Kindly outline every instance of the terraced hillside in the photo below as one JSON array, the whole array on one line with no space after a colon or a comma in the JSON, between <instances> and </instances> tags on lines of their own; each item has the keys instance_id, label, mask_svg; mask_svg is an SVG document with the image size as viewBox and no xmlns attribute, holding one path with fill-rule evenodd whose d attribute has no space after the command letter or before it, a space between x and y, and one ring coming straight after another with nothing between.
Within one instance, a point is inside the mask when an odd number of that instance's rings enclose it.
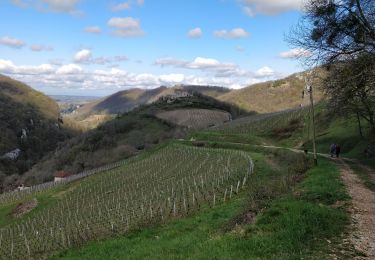
<instances>
[{"instance_id":1,"label":"terraced hillside","mask_svg":"<svg viewBox=\"0 0 375 260\"><path fill-rule=\"evenodd\" d=\"M0 216L1 222L12 221L8 225L0 229L1 244L0 253L1 258L31 258L43 257L59 250L84 243L89 240L101 238L125 233L150 223L156 223L190 214L206 206L213 206L229 199L239 192L253 171L253 162L247 153L233 150L191 147L178 144L171 144L147 156L133 159L119 168L90 177L78 183L73 183L38 194L35 198L27 196L20 201L14 202L10 205L0 200L0 208L10 210L18 203L25 205L31 201L36 201L36 207L32 213L18 219L8 220L13 217L14 211L6 212Z\"/></svg>"},{"instance_id":2,"label":"terraced hillside","mask_svg":"<svg viewBox=\"0 0 375 260\"><path fill-rule=\"evenodd\" d=\"M214 126L222 125L222 124L231 120L231 114L225 111L202 109L180 109L176 110L168 111L158 113L155 115L159 118L174 124L186 127L190 129L201 129Z\"/></svg>"}]
</instances>

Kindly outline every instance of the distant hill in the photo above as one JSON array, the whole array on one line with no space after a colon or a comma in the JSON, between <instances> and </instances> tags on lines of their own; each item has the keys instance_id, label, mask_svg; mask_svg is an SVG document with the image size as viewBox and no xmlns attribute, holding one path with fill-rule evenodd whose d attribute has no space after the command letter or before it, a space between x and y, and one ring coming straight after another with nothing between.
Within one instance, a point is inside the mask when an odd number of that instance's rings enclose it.
<instances>
[{"instance_id":1,"label":"distant hill","mask_svg":"<svg viewBox=\"0 0 375 260\"><path fill-rule=\"evenodd\" d=\"M183 93L190 93L195 92L203 94L207 96L216 97L224 94L230 92L230 90L225 88L218 87L191 85L181 85L169 88L163 86L158 88L148 90L138 88L121 91L96 101L86 104L77 110L73 117L82 120L94 115L111 114L117 114L127 112L143 104L149 104L156 101L160 98L166 96L177 96Z\"/></svg>"},{"instance_id":2,"label":"distant hill","mask_svg":"<svg viewBox=\"0 0 375 260\"><path fill-rule=\"evenodd\" d=\"M309 103L308 98L306 95L302 99L302 93L305 87L305 83L303 73L297 73L283 79L256 84L237 90L233 90L225 94L218 97L219 100L234 104L243 109L249 111L254 111L258 113L267 113L280 111L298 107L302 104L305 105ZM314 94L316 100L322 99L322 93L317 88Z\"/></svg>"},{"instance_id":3,"label":"distant hill","mask_svg":"<svg viewBox=\"0 0 375 260\"><path fill-rule=\"evenodd\" d=\"M63 128L63 121L59 117L59 107L52 99L43 94L20 82L5 76L0 75L0 175L0 191L1 189L1 184L5 182L10 178L17 179L19 174L21 174L29 169L48 152L55 149L58 142L66 140L74 133Z\"/></svg>"},{"instance_id":4,"label":"distant hill","mask_svg":"<svg viewBox=\"0 0 375 260\"><path fill-rule=\"evenodd\" d=\"M297 73L282 79L255 84L238 90L233 90L226 88L214 86L184 85L180 85L168 88L163 86L155 89L147 90L138 88L121 91L109 96L93 102L86 104L79 108L73 116L79 120L86 120L93 122L93 116L102 115L114 115L126 112L144 104L149 104L165 96L175 96L184 95L184 93L199 93L234 105L249 112L266 113L275 112L298 107L302 104L305 105L309 103L306 94L302 100L302 92L305 88L304 73ZM323 96L320 90L314 92L316 100L320 100Z\"/></svg>"}]
</instances>

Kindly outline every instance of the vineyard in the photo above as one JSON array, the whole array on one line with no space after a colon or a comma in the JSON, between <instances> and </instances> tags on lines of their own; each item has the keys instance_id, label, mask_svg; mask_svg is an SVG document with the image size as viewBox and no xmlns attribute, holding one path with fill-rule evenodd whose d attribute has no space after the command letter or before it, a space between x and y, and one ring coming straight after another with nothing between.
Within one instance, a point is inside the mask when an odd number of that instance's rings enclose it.
<instances>
[{"instance_id":1,"label":"vineyard","mask_svg":"<svg viewBox=\"0 0 375 260\"><path fill-rule=\"evenodd\" d=\"M179 144L171 144L143 158L134 159L118 167L89 177L81 181L67 185L66 191L55 194L58 199L53 205L49 205L35 212L32 217L25 216L18 224L11 224L0 229L0 258L12 259L39 258L69 247L82 244L88 241L126 233L130 231L151 223L157 223L187 215L196 211L203 207L211 207L226 201L239 192L246 183L253 170L253 162L246 152L222 149L190 147ZM0 203L0 208L8 205L4 201Z\"/></svg>"},{"instance_id":2,"label":"vineyard","mask_svg":"<svg viewBox=\"0 0 375 260\"><path fill-rule=\"evenodd\" d=\"M162 112L157 114L157 117L180 126L184 126L190 128L196 129L200 129L212 126L222 125L225 121L226 122L230 121L231 116L228 112L215 110L203 109L181 109L177 110Z\"/></svg>"},{"instance_id":3,"label":"vineyard","mask_svg":"<svg viewBox=\"0 0 375 260\"><path fill-rule=\"evenodd\" d=\"M255 135L261 133L265 133L267 130L280 128L288 126L295 121L303 120L307 117L309 112L308 108L298 108L300 109L295 109L272 113L267 114L263 114L240 118L212 129L214 131L225 134L250 134Z\"/></svg>"},{"instance_id":4,"label":"vineyard","mask_svg":"<svg viewBox=\"0 0 375 260\"><path fill-rule=\"evenodd\" d=\"M82 172L68 177L58 182L52 181L32 186L22 190L16 190L0 194L0 206L9 203L18 201L23 200L28 197L35 196L36 194L44 192L50 189L55 188L62 185L67 184L72 182L95 174L101 172L116 168L120 166L126 162L122 161L100 167Z\"/></svg>"}]
</instances>

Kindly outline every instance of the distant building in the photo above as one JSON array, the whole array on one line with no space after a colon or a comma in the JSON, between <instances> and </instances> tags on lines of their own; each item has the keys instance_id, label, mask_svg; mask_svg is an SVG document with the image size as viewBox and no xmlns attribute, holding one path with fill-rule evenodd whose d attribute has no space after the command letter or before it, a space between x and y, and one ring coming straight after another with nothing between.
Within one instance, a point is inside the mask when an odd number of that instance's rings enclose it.
<instances>
[{"instance_id":1,"label":"distant building","mask_svg":"<svg viewBox=\"0 0 375 260\"><path fill-rule=\"evenodd\" d=\"M25 190L31 188L24 185L25 184L20 184L17 188L18 192L19 191Z\"/></svg>"},{"instance_id":2,"label":"distant building","mask_svg":"<svg viewBox=\"0 0 375 260\"><path fill-rule=\"evenodd\" d=\"M54 175L54 182L58 182L63 180L72 175L71 173L64 171L57 171Z\"/></svg>"}]
</instances>

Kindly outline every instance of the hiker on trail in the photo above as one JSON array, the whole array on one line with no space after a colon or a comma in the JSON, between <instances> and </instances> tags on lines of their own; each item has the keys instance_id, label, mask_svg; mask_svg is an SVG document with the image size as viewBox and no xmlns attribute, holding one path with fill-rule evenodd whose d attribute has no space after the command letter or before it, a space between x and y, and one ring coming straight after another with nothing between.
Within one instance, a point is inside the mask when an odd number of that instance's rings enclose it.
<instances>
[{"instance_id":1,"label":"hiker on trail","mask_svg":"<svg viewBox=\"0 0 375 260\"><path fill-rule=\"evenodd\" d=\"M330 149L330 153L332 159L336 153L336 144L334 143L332 145L331 143Z\"/></svg>"},{"instance_id":2,"label":"hiker on trail","mask_svg":"<svg viewBox=\"0 0 375 260\"><path fill-rule=\"evenodd\" d=\"M338 159L341 151L341 149L340 145L337 144L336 147L336 152L335 150L336 154L336 156Z\"/></svg>"}]
</instances>

